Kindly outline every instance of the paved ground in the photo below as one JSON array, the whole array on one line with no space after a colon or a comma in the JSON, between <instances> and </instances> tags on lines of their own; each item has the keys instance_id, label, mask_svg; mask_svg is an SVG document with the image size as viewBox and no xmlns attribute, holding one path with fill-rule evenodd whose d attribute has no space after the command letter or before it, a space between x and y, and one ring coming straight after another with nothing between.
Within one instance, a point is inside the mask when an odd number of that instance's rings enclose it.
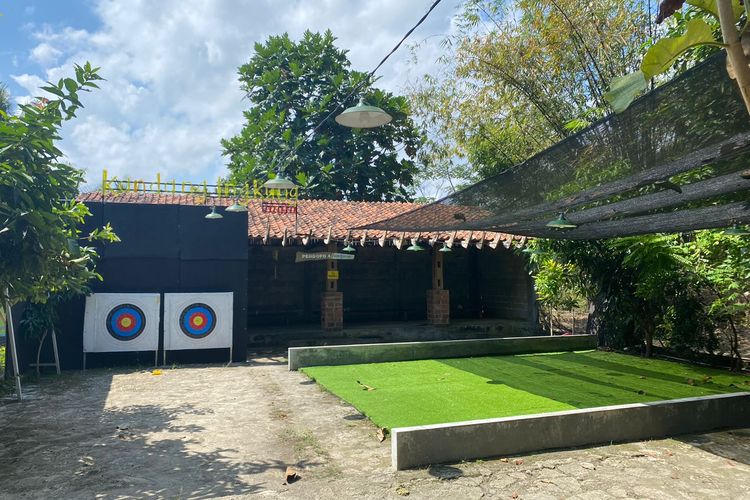
<instances>
[{"instance_id":1,"label":"paved ground","mask_svg":"<svg viewBox=\"0 0 750 500\"><path fill-rule=\"evenodd\" d=\"M655 441L547 453L398 472L390 471L390 442L378 443L373 426L352 408L319 388L300 373L287 371L283 358L258 358L248 363L229 367L181 367L163 370L162 375L132 370L95 370L47 379L36 387L27 403L0 402L0 498L107 498L140 497L203 498L257 495L288 498L397 498L407 495L411 498L750 498L750 429ZM298 468L301 479L286 486L283 473L289 464Z\"/></svg>"}]
</instances>

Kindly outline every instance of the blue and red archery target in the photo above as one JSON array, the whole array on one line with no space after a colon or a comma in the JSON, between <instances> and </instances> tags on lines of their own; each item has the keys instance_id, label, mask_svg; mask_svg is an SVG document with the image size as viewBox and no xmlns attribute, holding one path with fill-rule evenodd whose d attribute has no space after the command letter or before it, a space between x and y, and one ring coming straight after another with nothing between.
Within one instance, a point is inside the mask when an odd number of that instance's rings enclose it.
<instances>
[{"instance_id":1,"label":"blue and red archery target","mask_svg":"<svg viewBox=\"0 0 750 500\"><path fill-rule=\"evenodd\" d=\"M193 303L184 308L181 313L179 319L179 325L182 332L189 337L196 339L201 339L206 337L211 334L216 326L216 313L210 306L204 303Z\"/></svg>"},{"instance_id":2,"label":"blue and red archery target","mask_svg":"<svg viewBox=\"0 0 750 500\"><path fill-rule=\"evenodd\" d=\"M118 305L112 308L108 314L106 320L106 327L109 334L118 341L130 341L138 337L144 330L146 326L146 318L144 312L138 306L127 303Z\"/></svg>"}]
</instances>

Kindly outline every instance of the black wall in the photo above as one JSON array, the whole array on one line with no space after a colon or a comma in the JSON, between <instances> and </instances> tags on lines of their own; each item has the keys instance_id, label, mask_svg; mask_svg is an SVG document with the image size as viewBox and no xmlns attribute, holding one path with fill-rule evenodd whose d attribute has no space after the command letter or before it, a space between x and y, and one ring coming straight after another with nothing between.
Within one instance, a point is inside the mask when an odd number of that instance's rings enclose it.
<instances>
[{"instance_id":1,"label":"black wall","mask_svg":"<svg viewBox=\"0 0 750 500\"><path fill-rule=\"evenodd\" d=\"M91 283L92 292L105 293L234 292L233 342L233 356L235 361L245 361L247 341L247 214L223 213L223 220L205 220L207 208L194 206L99 203L87 204L93 215L86 220L85 232L109 222L122 241L118 243L104 244L99 247L101 258L97 267L104 281ZM58 335L62 368L80 368L82 363L83 321L85 299L81 297L61 308ZM125 363L153 364L153 353L144 352L132 354L96 353L88 355L87 366L96 366ZM169 351L168 362L204 362L227 361L227 349L199 351ZM160 326L160 340L164 334Z\"/></svg>"}]
</instances>

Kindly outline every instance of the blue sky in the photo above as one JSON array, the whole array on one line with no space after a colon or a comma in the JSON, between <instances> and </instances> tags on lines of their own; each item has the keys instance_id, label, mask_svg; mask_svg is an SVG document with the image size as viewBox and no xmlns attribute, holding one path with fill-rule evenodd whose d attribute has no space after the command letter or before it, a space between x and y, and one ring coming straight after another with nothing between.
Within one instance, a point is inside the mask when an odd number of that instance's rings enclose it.
<instances>
[{"instance_id":1,"label":"blue sky","mask_svg":"<svg viewBox=\"0 0 750 500\"><path fill-rule=\"evenodd\" d=\"M254 44L272 34L287 32L296 39L306 28L317 32L330 28L339 39L338 46L348 50L354 69L370 71L427 9L432 0L93 0L0 1L0 81L6 83L15 102L28 102L42 83L72 74L73 64L88 61L100 68L105 79L100 90L84 96L85 109L63 129L62 149L70 163L86 170L89 183L95 185L104 167L113 175L150 179L159 171L162 178L192 181L214 180L225 172L219 139L232 136L241 129L245 105L236 80L236 68L249 59ZM441 53L440 36L452 31L458 0L444 0L412 37L411 42L423 42L416 64L407 47L402 47L379 72L380 86L399 93L409 82L435 69L434 61Z\"/></svg>"}]
</instances>

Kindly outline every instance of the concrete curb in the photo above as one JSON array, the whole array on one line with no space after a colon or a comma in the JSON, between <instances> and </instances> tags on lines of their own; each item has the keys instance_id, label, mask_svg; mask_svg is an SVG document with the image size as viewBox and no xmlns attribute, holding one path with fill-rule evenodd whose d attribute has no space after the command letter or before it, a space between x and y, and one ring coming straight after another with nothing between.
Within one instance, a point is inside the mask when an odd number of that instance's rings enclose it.
<instances>
[{"instance_id":1,"label":"concrete curb","mask_svg":"<svg viewBox=\"0 0 750 500\"><path fill-rule=\"evenodd\" d=\"M582 446L613 442L632 441L706 431L722 428L750 427L750 391L699 397L611 406L511 417L392 429L392 467L398 470L433 464L530 452L548 449Z\"/></svg>"},{"instance_id":2,"label":"concrete curb","mask_svg":"<svg viewBox=\"0 0 750 500\"><path fill-rule=\"evenodd\" d=\"M571 335L562 336L512 337L483 339L365 344L313 347L294 347L288 349L288 369L294 371L304 367L357 364L368 363L485 356L585 350L596 349L598 338L594 335Z\"/></svg>"}]
</instances>

